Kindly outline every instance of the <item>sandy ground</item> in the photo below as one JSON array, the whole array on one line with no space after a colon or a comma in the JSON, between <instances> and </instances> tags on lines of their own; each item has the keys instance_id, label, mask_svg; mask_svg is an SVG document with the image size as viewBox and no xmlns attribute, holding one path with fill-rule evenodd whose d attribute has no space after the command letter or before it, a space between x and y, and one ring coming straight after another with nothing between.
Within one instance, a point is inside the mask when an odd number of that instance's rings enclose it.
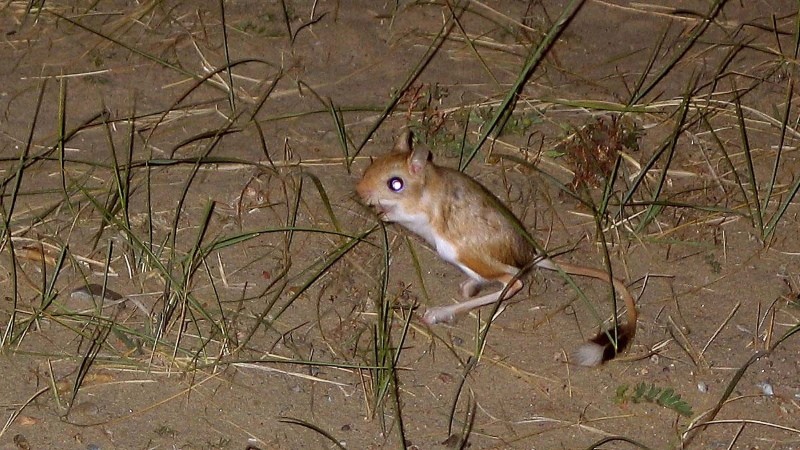
<instances>
[{"instance_id":1,"label":"sandy ground","mask_svg":"<svg viewBox=\"0 0 800 450\"><path fill-rule=\"evenodd\" d=\"M795 52L796 2L727 2L704 29L709 2L585 2L530 75L502 135L485 143L466 170L505 201L556 259L603 268L606 248L611 266L637 297L641 315L635 344L620 358L593 370L566 364L571 352L612 316L608 289L603 284L577 279L585 300L557 274L537 272L483 334L490 311L462 316L456 324L427 327L418 320L425 307L456 302L461 275L418 239L396 227L376 228L376 216L357 201L352 188L371 157L388 151L401 127L409 124L441 165L456 167L477 139L566 5L563 1L427 2L287 1L46 3L41 11L15 0L1 6L0 157L3 226L0 280L1 449L128 449L459 448L578 449L609 438L602 448L702 449L800 449L800 387L796 336L780 341L798 322L798 219L794 201L772 226L798 175L796 112L791 108L783 142L781 124L797 70ZM610 141L623 155L606 215L598 228L591 209L569 194L578 164ZM584 128L605 124L627 104L633 105L618 123L637 133L626 145ZM641 384L675 392L660 402L633 392ZM106 283L106 297L81 295L81 287ZM586 199L602 199L602 187L577 190ZM679 415L676 394L685 402L686 415Z\"/></svg>"}]
</instances>

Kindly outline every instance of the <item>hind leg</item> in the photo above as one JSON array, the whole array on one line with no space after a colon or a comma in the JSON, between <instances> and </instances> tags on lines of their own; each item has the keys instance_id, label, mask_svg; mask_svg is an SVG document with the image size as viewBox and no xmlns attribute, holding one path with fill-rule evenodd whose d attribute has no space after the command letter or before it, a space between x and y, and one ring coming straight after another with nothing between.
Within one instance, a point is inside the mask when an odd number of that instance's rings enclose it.
<instances>
[{"instance_id":1,"label":"hind leg","mask_svg":"<svg viewBox=\"0 0 800 450\"><path fill-rule=\"evenodd\" d=\"M443 322L453 322L457 314L464 313L476 308L491 304L510 298L522 289L523 285L522 281L516 280L509 286L504 295L500 296L512 277L510 275L507 280L503 280L504 288L494 293L489 294L466 301L448 306L431 308L427 310L423 317L424 322L431 325ZM467 282L461 284L464 289L463 284L467 284Z\"/></svg>"},{"instance_id":2,"label":"hind leg","mask_svg":"<svg viewBox=\"0 0 800 450\"><path fill-rule=\"evenodd\" d=\"M460 288L461 294L463 298L471 298L475 296L481 289L485 284L485 282L471 278L467 278L460 284Z\"/></svg>"}]
</instances>

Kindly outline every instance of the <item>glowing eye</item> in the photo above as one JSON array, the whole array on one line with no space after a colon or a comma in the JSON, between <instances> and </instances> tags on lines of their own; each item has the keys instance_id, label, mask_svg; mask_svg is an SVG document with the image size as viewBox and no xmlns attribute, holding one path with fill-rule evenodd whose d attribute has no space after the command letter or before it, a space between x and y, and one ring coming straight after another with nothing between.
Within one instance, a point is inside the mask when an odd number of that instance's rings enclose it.
<instances>
[{"instance_id":1,"label":"glowing eye","mask_svg":"<svg viewBox=\"0 0 800 450\"><path fill-rule=\"evenodd\" d=\"M397 177L393 177L388 180L388 188L394 192L398 192L402 191L404 187L404 183L402 179L402 178Z\"/></svg>"}]
</instances>

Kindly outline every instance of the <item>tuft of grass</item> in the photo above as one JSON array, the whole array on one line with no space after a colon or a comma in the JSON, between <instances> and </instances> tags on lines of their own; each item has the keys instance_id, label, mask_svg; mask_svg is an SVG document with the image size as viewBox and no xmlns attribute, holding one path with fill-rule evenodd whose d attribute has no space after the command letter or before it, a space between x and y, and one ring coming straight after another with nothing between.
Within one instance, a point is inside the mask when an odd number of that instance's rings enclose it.
<instances>
[{"instance_id":1,"label":"tuft of grass","mask_svg":"<svg viewBox=\"0 0 800 450\"><path fill-rule=\"evenodd\" d=\"M659 201L667 179L668 170L671 165L676 149L678 140L687 124L691 101L691 93L694 89L697 79L695 76L688 84L677 115L670 138L666 140L643 167L640 173L633 182L621 201L622 206L627 204L638 191L639 186L644 180L650 169L655 166L656 162L666 153L662 164L661 175L654 190L648 207L643 218L639 223L637 231L641 231L655 219L662 210L663 206ZM620 209L620 217L623 211Z\"/></svg>"},{"instance_id":2,"label":"tuft of grass","mask_svg":"<svg viewBox=\"0 0 800 450\"><path fill-rule=\"evenodd\" d=\"M556 40L580 9L584 2L583 0L571 0L545 36L531 52L510 90L508 91L493 117L485 126L474 147L463 160L459 170L464 171L474 158L491 133L499 134L511 115L524 86Z\"/></svg>"},{"instance_id":3,"label":"tuft of grass","mask_svg":"<svg viewBox=\"0 0 800 450\"><path fill-rule=\"evenodd\" d=\"M372 327L372 361L374 368L370 370L373 396L372 401L372 413L373 417L377 414L384 430L390 429L386 424L385 401L389 398L393 406L395 424L392 428L397 430L398 440L400 448L405 448L405 433L398 375L398 361L405 341L409 332L413 315L411 310L405 311L400 308L403 317L403 321L399 332L399 336L395 337L395 305L387 297L390 264L389 257L389 238L385 227L381 226L383 263L381 273L380 297L377 302L376 320Z\"/></svg>"},{"instance_id":4,"label":"tuft of grass","mask_svg":"<svg viewBox=\"0 0 800 450\"><path fill-rule=\"evenodd\" d=\"M447 20L426 50L425 54L421 57L417 64L411 71L401 86L396 89L390 100L386 105L383 110L365 135L361 142L356 148L353 159L359 154L375 132L394 109L406 92L420 76L444 43L454 26L458 17L464 12L467 2L460 0L451 8L452 12Z\"/></svg>"},{"instance_id":5,"label":"tuft of grass","mask_svg":"<svg viewBox=\"0 0 800 450\"><path fill-rule=\"evenodd\" d=\"M695 45L711 24L715 22L716 18L720 13L728 0L715 0L709 7L708 12L703 15L703 19L697 27L694 27L687 39L678 44L677 49L669 60L665 62L663 66L652 78L648 83L644 81L647 71L642 73L641 81L630 100L628 104L634 104L639 102L661 84L662 80L677 67L679 63ZM653 68L653 60L657 52L663 44L663 38L666 34L666 30L652 54L651 60L647 64L647 69Z\"/></svg>"}]
</instances>

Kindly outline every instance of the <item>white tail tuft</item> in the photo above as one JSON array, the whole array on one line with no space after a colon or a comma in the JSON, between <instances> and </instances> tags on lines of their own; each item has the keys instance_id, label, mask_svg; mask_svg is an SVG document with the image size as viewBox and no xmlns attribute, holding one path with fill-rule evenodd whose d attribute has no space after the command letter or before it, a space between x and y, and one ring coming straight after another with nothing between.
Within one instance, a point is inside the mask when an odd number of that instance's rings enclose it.
<instances>
[{"instance_id":1,"label":"white tail tuft","mask_svg":"<svg viewBox=\"0 0 800 450\"><path fill-rule=\"evenodd\" d=\"M578 365L589 367L598 366L604 361L605 348L600 344L593 342L588 342L581 345L572 355L573 362Z\"/></svg>"}]
</instances>

